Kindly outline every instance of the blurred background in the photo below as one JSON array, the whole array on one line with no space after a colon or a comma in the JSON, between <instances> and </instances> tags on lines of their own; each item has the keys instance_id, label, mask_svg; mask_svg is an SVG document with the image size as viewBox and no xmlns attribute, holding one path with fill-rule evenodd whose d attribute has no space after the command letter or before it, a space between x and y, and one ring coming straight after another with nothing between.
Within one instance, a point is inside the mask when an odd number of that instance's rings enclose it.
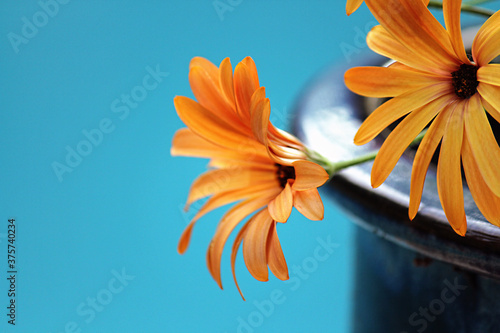
<instances>
[{"instance_id":1,"label":"blurred background","mask_svg":"<svg viewBox=\"0 0 500 333\"><path fill-rule=\"evenodd\" d=\"M324 192L325 220L313 223L294 211L287 224L277 227L292 279L286 283L273 277L266 283L255 281L246 270L241 255L237 261L237 278L248 301L242 301L232 281L229 250L225 251L222 262L223 292L211 278L205 265L205 252L225 207L207 215L196 226L189 251L182 256L175 251L180 234L200 206L195 204L189 212L182 211L191 182L206 169L206 160L170 156L171 140L176 130L184 126L174 111L173 99L177 94L192 97L187 75L190 58L202 55L218 65L227 56L234 66L246 56L253 56L272 106L271 121L280 128L291 128L294 103L309 81L334 63L345 63L368 51L363 38L375 23L365 6L347 19L344 1L272 1L256 0L184 1L136 1L4 0L0 6L0 90L2 105L0 128L2 139L0 190L0 303L2 332L305 332L347 332L350 326L351 296L353 292L354 228ZM16 219L16 326L8 325L7 230L9 218ZM318 248L325 250L326 257L315 257Z\"/></svg>"}]
</instances>

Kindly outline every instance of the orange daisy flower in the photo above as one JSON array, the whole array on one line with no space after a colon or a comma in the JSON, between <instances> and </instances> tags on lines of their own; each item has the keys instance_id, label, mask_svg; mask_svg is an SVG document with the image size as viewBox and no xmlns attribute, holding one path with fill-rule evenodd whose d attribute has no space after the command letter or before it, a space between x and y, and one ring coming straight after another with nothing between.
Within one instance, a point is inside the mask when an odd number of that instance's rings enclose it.
<instances>
[{"instance_id":1,"label":"orange daisy flower","mask_svg":"<svg viewBox=\"0 0 500 333\"><path fill-rule=\"evenodd\" d=\"M243 241L243 255L247 268L254 278L260 281L268 281L268 267L275 276L283 280L288 279L288 270L276 230L276 222L286 223L293 206L310 220L322 220L324 209L317 188L326 182L329 177L325 170L317 164L307 160L304 145L295 137L273 126L270 122L270 101L265 96L265 87L260 87L256 67L250 56L237 65L233 74L229 58L224 59L219 68L204 58L196 57L190 63L189 79L196 101L182 96L175 97L174 102L178 115L187 126L176 133L172 143L171 154L185 156L209 158L212 169L202 175L193 183L188 197L186 209L194 202L205 197L210 197L198 212L182 234L178 246L178 252L182 254L188 247L193 227L198 220L209 211L227 204L239 202L225 214L218 226L207 252L207 266L214 279L222 289L220 269L222 252L229 235L249 215L257 211L240 229L233 244L232 255L232 270L237 287L241 294L235 275L234 267L237 251Z\"/></svg>"},{"instance_id":2,"label":"orange daisy flower","mask_svg":"<svg viewBox=\"0 0 500 333\"><path fill-rule=\"evenodd\" d=\"M360 6L363 2L363 0L347 0L346 5L346 12L348 16L355 12ZM427 6L430 0L423 0L423 1Z\"/></svg>"},{"instance_id":3,"label":"orange daisy flower","mask_svg":"<svg viewBox=\"0 0 500 333\"><path fill-rule=\"evenodd\" d=\"M460 235L465 235L467 226L464 210L461 168L462 163L471 193L479 209L491 223L500 226L500 174L497 169L500 164L500 150L493 134L486 112L490 114L496 121L500 121L500 64L489 64L500 52L500 11L488 19L478 32L472 46L472 61L467 58L462 39L460 22L461 0L444 0L443 9L446 29L435 19L422 2L407 0L365 0L368 6L381 25L374 28L367 37L368 46L376 52L397 61L387 68L371 67L353 68L345 73L345 84L353 91L362 95L376 97L394 97L378 108L363 122L354 139L359 146L370 141L395 120L407 115L386 139L374 162L371 175L372 186L377 187L383 183L408 145L427 125L431 124L417 151L413 165L410 195L409 216L412 220L417 213L427 170L432 157L440 142L441 146L437 174L437 187L442 207L453 229Z\"/></svg>"}]
</instances>

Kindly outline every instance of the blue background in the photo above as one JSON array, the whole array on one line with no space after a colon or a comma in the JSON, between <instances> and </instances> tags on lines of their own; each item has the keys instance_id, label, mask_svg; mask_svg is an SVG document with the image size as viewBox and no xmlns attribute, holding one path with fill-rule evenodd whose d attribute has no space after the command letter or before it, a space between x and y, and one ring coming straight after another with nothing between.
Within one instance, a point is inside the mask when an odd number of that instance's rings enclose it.
<instances>
[{"instance_id":1,"label":"blue background","mask_svg":"<svg viewBox=\"0 0 500 333\"><path fill-rule=\"evenodd\" d=\"M0 113L1 152L0 175L0 253L6 253L7 218L15 218L17 223L17 315L15 328L7 324L6 254L1 254L0 307L0 331L5 332L194 332L346 332L349 328L353 282L353 226L325 196L325 221L310 222L295 211L287 224L279 226L278 231L294 283L282 282L273 277L266 283L255 281L246 270L240 255L236 272L247 301L242 301L233 283L230 267L229 250L224 253L222 264L223 291L212 281L205 264L205 252L217 223L225 209L220 209L203 218L194 229L191 247L183 257L176 253L177 240L198 206L186 213L182 210L191 182L206 169L206 160L169 156L171 140L176 130L184 126L176 115L172 100L175 95L192 96L188 81L188 63L193 56L203 56L217 64L228 56L234 65L249 54L256 61L261 82L271 100L273 124L286 129L293 122L293 103L309 80L333 63L346 61L360 52L367 52L363 37L374 23L365 6L348 19L344 13L344 1L221 1L230 7L219 15L211 1L70 1L52 8L53 17L43 16L41 4L36 1L3 0L0 6L0 91L2 109ZM86 138L83 132L98 128L102 121L108 121L109 129L71 171L56 175L53 162L64 164L68 148L75 150ZM111 104L125 94L139 91L149 67L168 73L125 117L123 102L117 102L122 108L117 114ZM328 236L337 246L322 262L314 259L314 252ZM13 35L22 36L25 21L40 23L36 31L25 31L30 37L16 46L11 41ZM307 275L297 275L291 270L294 265L308 267ZM104 304L93 311L88 303L97 298ZM273 294L279 294L280 304L269 305ZM126 274L126 282L115 279L117 274Z\"/></svg>"}]
</instances>

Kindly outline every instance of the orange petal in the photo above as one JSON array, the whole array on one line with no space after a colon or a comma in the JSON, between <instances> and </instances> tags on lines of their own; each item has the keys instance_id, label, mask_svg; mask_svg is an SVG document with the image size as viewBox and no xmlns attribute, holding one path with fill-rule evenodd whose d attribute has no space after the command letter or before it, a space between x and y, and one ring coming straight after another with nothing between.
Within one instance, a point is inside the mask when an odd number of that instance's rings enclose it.
<instances>
[{"instance_id":1,"label":"orange petal","mask_svg":"<svg viewBox=\"0 0 500 333\"><path fill-rule=\"evenodd\" d=\"M273 126L270 122L269 124L268 135L270 139L274 142L279 143L283 146L286 146L295 148L301 150L305 147L304 146L301 141L289 133Z\"/></svg>"},{"instance_id":2,"label":"orange petal","mask_svg":"<svg viewBox=\"0 0 500 333\"><path fill-rule=\"evenodd\" d=\"M467 134L467 138L479 169L487 185L496 196L500 196L500 174L498 171L498 165L500 165L500 149L495 138L481 103L479 96L477 94L469 99L469 106L465 114L465 129Z\"/></svg>"},{"instance_id":3,"label":"orange petal","mask_svg":"<svg viewBox=\"0 0 500 333\"><path fill-rule=\"evenodd\" d=\"M462 37L461 26L460 22L461 8L462 0L455 0L449 1L445 0L443 3L443 10L446 27L448 32L451 39L452 45L458 58L459 58L461 62L466 64L470 64L470 62L466 55Z\"/></svg>"},{"instance_id":4,"label":"orange petal","mask_svg":"<svg viewBox=\"0 0 500 333\"><path fill-rule=\"evenodd\" d=\"M481 67L487 64L500 54L500 11L497 11L494 15L489 18L481 27L476 36L473 42L472 51L473 58L477 64Z\"/></svg>"},{"instance_id":5,"label":"orange petal","mask_svg":"<svg viewBox=\"0 0 500 333\"><path fill-rule=\"evenodd\" d=\"M244 224L244 225L240 230L237 235L233 244L231 258L231 263L233 278L238 291L243 300L245 300L236 278L235 265L238 251L239 247L245 236L250 222L248 222Z\"/></svg>"},{"instance_id":6,"label":"orange petal","mask_svg":"<svg viewBox=\"0 0 500 333\"><path fill-rule=\"evenodd\" d=\"M481 101L484 106L489 113L500 123L500 87L481 82L478 86L478 91L481 96Z\"/></svg>"},{"instance_id":7,"label":"orange petal","mask_svg":"<svg viewBox=\"0 0 500 333\"><path fill-rule=\"evenodd\" d=\"M293 197L291 188L288 182L285 187L277 197L269 203L268 208L271 217L276 221L283 223L287 221L291 213L293 206Z\"/></svg>"},{"instance_id":8,"label":"orange petal","mask_svg":"<svg viewBox=\"0 0 500 333\"><path fill-rule=\"evenodd\" d=\"M196 222L198 220L203 216L213 210L225 205L244 199L254 198L262 195L266 195L270 190L280 187L277 181L274 183L268 183L268 182L257 184L243 188L221 192L216 194L209 199L201 208L192 219L192 222Z\"/></svg>"},{"instance_id":9,"label":"orange petal","mask_svg":"<svg viewBox=\"0 0 500 333\"><path fill-rule=\"evenodd\" d=\"M292 163L295 170L296 177L291 189L299 191L310 190L308 189L316 188L324 184L329 178L328 174L322 167L315 163L310 161L296 161Z\"/></svg>"},{"instance_id":10,"label":"orange petal","mask_svg":"<svg viewBox=\"0 0 500 333\"><path fill-rule=\"evenodd\" d=\"M431 85L437 82L445 80L446 78L419 73L414 71L410 71L384 67L356 67L350 69L346 72L344 77L346 86L351 90L356 93L364 96L381 98L386 97L393 97L426 85Z\"/></svg>"},{"instance_id":11,"label":"orange petal","mask_svg":"<svg viewBox=\"0 0 500 333\"><path fill-rule=\"evenodd\" d=\"M452 86L448 83L440 83L410 91L389 100L379 107L365 119L355 136L354 141L355 145L362 145L370 141L378 135L385 128L398 119L412 111L440 97L452 92Z\"/></svg>"},{"instance_id":12,"label":"orange petal","mask_svg":"<svg viewBox=\"0 0 500 333\"><path fill-rule=\"evenodd\" d=\"M246 57L240 62L244 64L245 64L253 80L253 84L255 88L255 89L259 87L260 86L259 81L257 69L254 60L250 57Z\"/></svg>"},{"instance_id":13,"label":"orange petal","mask_svg":"<svg viewBox=\"0 0 500 333\"><path fill-rule=\"evenodd\" d=\"M233 159L215 158L210 161L208 165L210 167L222 169L242 168L246 168L258 170L267 170L272 172L276 170L276 166L274 162L270 158L265 162L257 161L259 160L251 158L245 161L240 158L241 155L237 155L238 159Z\"/></svg>"},{"instance_id":14,"label":"orange petal","mask_svg":"<svg viewBox=\"0 0 500 333\"><path fill-rule=\"evenodd\" d=\"M317 189L313 188L308 190L302 191L295 191L293 195L294 203L294 207L303 215L307 218L315 221L323 219L324 215L324 207L321 198Z\"/></svg>"},{"instance_id":15,"label":"orange petal","mask_svg":"<svg viewBox=\"0 0 500 333\"><path fill-rule=\"evenodd\" d=\"M438 192L443 209L450 224L458 235L464 236L466 232L467 226L464 208L461 167L460 159L463 135L463 121L461 108L457 106L448 120L447 127L443 139L438 163L437 178Z\"/></svg>"},{"instance_id":16,"label":"orange petal","mask_svg":"<svg viewBox=\"0 0 500 333\"><path fill-rule=\"evenodd\" d=\"M215 115L195 101L189 98L182 96L176 96L174 99L174 104L179 117L192 131L213 143L232 149L244 149L249 139L234 129L226 121Z\"/></svg>"},{"instance_id":17,"label":"orange petal","mask_svg":"<svg viewBox=\"0 0 500 333\"><path fill-rule=\"evenodd\" d=\"M456 57L447 32L428 10L422 1L384 0L365 0L366 4L379 23L396 39L414 53L424 55L434 64L433 68L445 68L450 74L459 64L458 59Z\"/></svg>"},{"instance_id":18,"label":"orange petal","mask_svg":"<svg viewBox=\"0 0 500 333\"><path fill-rule=\"evenodd\" d=\"M234 91L233 75L231 63L229 58L225 58L220 65L220 78L219 76L220 87L227 101L233 110L236 110L236 106L235 102Z\"/></svg>"},{"instance_id":19,"label":"orange petal","mask_svg":"<svg viewBox=\"0 0 500 333\"><path fill-rule=\"evenodd\" d=\"M267 244L267 240L269 233L269 229L274 222L268 213L265 209L253 216L249 224L243 243L243 254L245 263L250 274L256 279L260 281L267 281L268 279L267 250L266 252Z\"/></svg>"},{"instance_id":20,"label":"orange petal","mask_svg":"<svg viewBox=\"0 0 500 333\"><path fill-rule=\"evenodd\" d=\"M273 221L271 224L267 241L267 250L266 248L267 256L267 260L269 268L274 275L281 280L288 280L289 278L287 264L281 247L276 228L276 222Z\"/></svg>"},{"instance_id":21,"label":"orange petal","mask_svg":"<svg viewBox=\"0 0 500 333\"><path fill-rule=\"evenodd\" d=\"M269 99L265 98L265 88L261 87L255 91L252 97L251 104L250 112L251 124L252 131L255 137L258 141L264 145L267 145L267 136L269 120L271 109Z\"/></svg>"},{"instance_id":22,"label":"orange petal","mask_svg":"<svg viewBox=\"0 0 500 333\"><path fill-rule=\"evenodd\" d=\"M220 192L244 188L252 185L265 183L272 184L276 183L276 177L275 173L268 170L257 170L238 168L228 169L211 170L199 176L193 183L190 190L186 206L186 208L192 203L200 199Z\"/></svg>"},{"instance_id":23,"label":"orange petal","mask_svg":"<svg viewBox=\"0 0 500 333\"><path fill-rule=\"evenodd\" d=\"M198 67L200 67L204 69L212 79L215 82L217 82L219 75L219 70L216 65L215 65L211 62L205 58L201 57L194 57L190 62L189 68Z\"/></svg>"},{"instance_id":24,"label":"orange petal","mask_svg":"<svg viewBox=\"0 0 500 333\"><path fill-rule=\"evenodd\" d=\"M500 101L499 101L496 103L498 107L499 108L495 107L486 100L481 96L481 102L483 106L486 110L496 121L500 123Z\"/></svg>"},{"instance_id":25,"label":"orange petal","mask_svg":"<svg viewBox=\"0 0 500 333\"><path fill-rule=\"evenodd\" d=\"M359 8L363 1L364 0L347 0L346 7L346 12L348 16L352 14L354 12Z\"/></svg>"},{"instance_id":26,"label":"orange petal","mask_svg":"<svg viewBox=\"0 0 500 333\"><path fill-rule=\"evenodd\" d=\"M450 108L452 109L456 106L452 104L441 111L432 123L420 144L413 162L410 193L409 212L409 218L412 220L417 214L420 203L425 180L427 171L432 158L444 134L446 128L446 124L450 115Z\"/></svg>"},{"instance_id":27,"label":"orange petal","mask_svg":"<svg viewBox=\"0 0 500 333\"><path fill-rule=\"evenodd\" d=\"M415 53L402 44L397 40L383 27L379 25L374 27L367 36L367 45L375 52L382 55L413 68L423 71L437 74L445 76L449 76L450 72L449 69L438 67L437 68L434 62L423 54Z\"/></svg>"},{"instance_id":28,"label":"orange petal","mask_svg":"<svg viewBox=\"0 0 500 333\"><path fill-rule=\"evenodd\" d=\"M190 222L183 232L178 243L178 245L177 250L179 254L184 254L187 249L189 245L193 227L195 222L193 221L194 222Z\"/></svg>"},{"instance_id":29,"label":"orange petal","mask_svg":"<svg viewBox=\"0 0 500 333\"><path fill-rule=\"evenodd\" d=\"M234 79L234 88L237 108L240 118L246 123L250 118L250 112L251 98L255 91L258 87L255 85L254 80L250 71L244 63L240 62L235 68Z\"/></svg>"},{"instance_id":30,"label":"orange petal","mask_svg":"<svg viewBox=\"0 0 500 333\"><path fill-rule=\"evenodd\" d=\"M216 82L211 78L207 71L200 67L196 66L190 69L189 76L189 81L194 95L199 104L219 118L224 120L225 123L239 131L244 128L240 120L232 107L226 99L219 85L219 78Z\"/></svg>"},{"instance_id":31,"label":"orange petal","mask_svg":"<svg viewBox=\"0 0 500 333\"><path fill-rule=\"evenodd\" d=\"M500 86L500 64L489 64L480 67L477 72L477 78L479 82L488 84L496 86ZM496 88L497 90L500 89L500 88Z\"/></svg>"},{"instance_id":32,"label":"orange petal","mask_svg":"<svg viewBox=\"0 0 500 333\"><path fill-rule=\"evenodd\" d=\"M376 157L372 168L371 177L372 187L376 188L384 182L393 169L403 153L410 144L436 115L445 106L449 103L449 98L445 96L437 99L430 103L412 112L402 120L386 139Z\"/></svg>"},{"instance_id":33,"label":"orange petal","mask_svg":"<svg viewBox=\"0 0 500 333\"><path fill-rule=\"evenodd\" d=\"M246 217L250 214L267 205L271 199L277 195L276 191L270 191L267 195L247 200L236 205L226 213L220 222L213 238L210 244L207 254L207 266L212 276L222 289L222 285L220 273L220 268L221 258L224 246L229 236L236 226Z\"/></svg>"},{"instance_id":34,"label":"orange petal","mask_svg":"<svg viewBox=\"0 0 500 333\"><path fill-rule=\"evenodd\" d=\"M266 149L262 144L254 141L246 141L245 149L237 149L239 150L228 149L210 142L195 133L188 128L184 128L177 131L174 136L171 149L171 156L186 156L191 157L214 158L233 160L238 163L247 164L247 162L251 162L263 164L269 164L271 162Z\"/></svg>"},{"instance_id":35,"label":"orange petal","mask_svg":"<svg viewBox=\"0 0 500 333\"><path fill-rule=\"evenodd\" d=\"M488 221L497 226L500 226L500 197L494 195L485 182L480 172L468 143L467 142L462 145L462 159L467 183L476 204ZM467 137L466 133L464 137Z\"/></svg>"}]
</instances>

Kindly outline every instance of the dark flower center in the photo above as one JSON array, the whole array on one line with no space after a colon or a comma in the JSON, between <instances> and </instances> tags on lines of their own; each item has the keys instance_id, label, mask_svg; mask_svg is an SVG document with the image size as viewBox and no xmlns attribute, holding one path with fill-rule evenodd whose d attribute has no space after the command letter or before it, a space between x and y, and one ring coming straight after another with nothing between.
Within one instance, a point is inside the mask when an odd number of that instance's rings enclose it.
<instances>
[{"instance_id":1,"label":"dark flower center","mask_svg":"<svg viewBox=\"0 0 500 333\"><path fill-rule=\"evenodd\" d=\"M478 67L474 65L462 64L457 71L452 73L452 82L456 95L463 99L467 99L473 96L477 91L477 87L479 82L477 80L477 73Z\"/></svg>"},{"instance_id":2,"label":"dark flower center","mask_svg":"<svg viewBox=\"0 0 500 333\"><path fill-rule=\"evenodd\" d=\"M276 174L281 187L285 189L288 179L295 179L295 171L294 167L290 166L285 166L278 164L276 164L277 168Z\"/></svg>"}]
</instances>

